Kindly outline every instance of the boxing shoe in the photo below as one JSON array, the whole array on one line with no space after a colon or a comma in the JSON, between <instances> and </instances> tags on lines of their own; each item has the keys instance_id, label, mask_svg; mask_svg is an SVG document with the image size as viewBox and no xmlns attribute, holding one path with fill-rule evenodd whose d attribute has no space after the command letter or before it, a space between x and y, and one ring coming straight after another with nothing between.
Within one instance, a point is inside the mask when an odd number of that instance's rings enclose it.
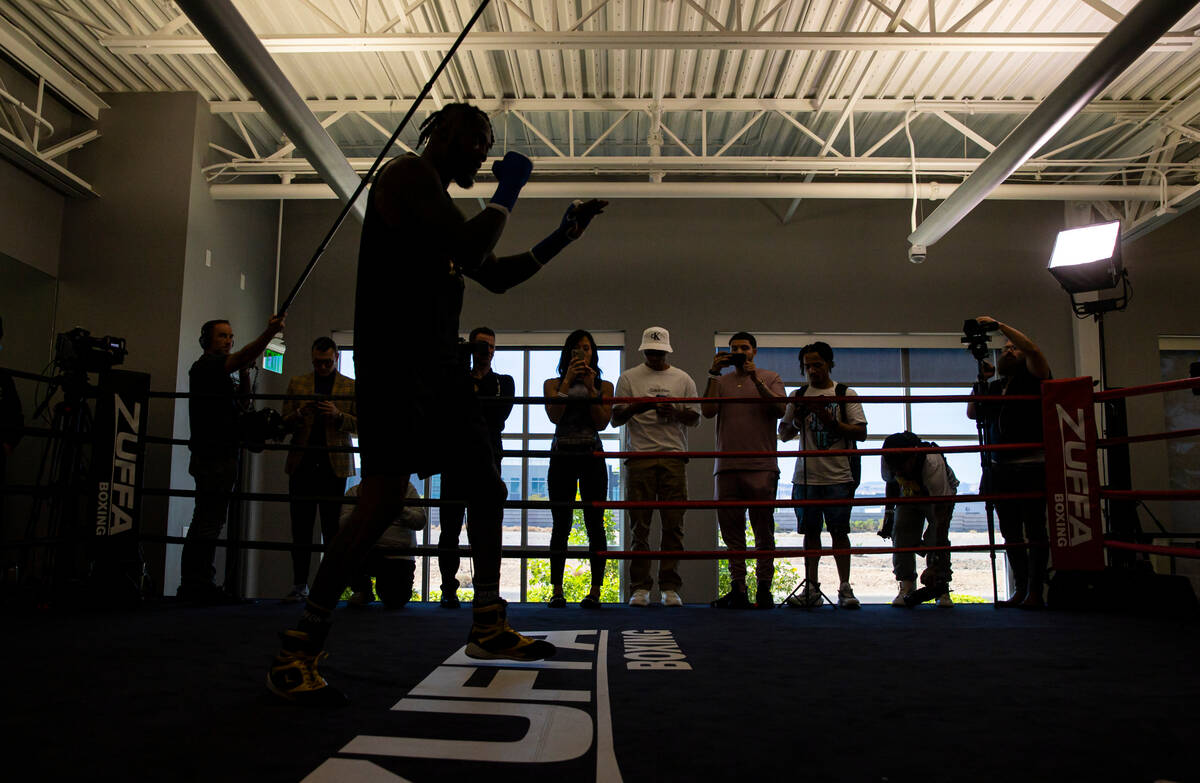
<instances>
[{"instance_id":1,"label":"boxing shoe","mask_svg":"<svg viewBox=\"0 0 1200 783\"><path fill-rule=\"evenodd\" d=\"M317 665L329 655L315 648L308 633L296 630L289 630L280 634L281 650L275 657L267 673L266 684L269 691L280 699L303 706L335 707L344 705L348 701L342 692L328 683L319 673Z\"/></svg>"},{"instance_id":2,"label":"boxing shoe","mask_svg":"<svg viewBox=\"0 0 1200 783\"><path fill-rule=\"evenodd\" d=\"M557 651L555 646L548 642L527 637L514 630L508 623L506 615L507 601L498 598L496 602L473 606L473 623L469 633L466 655L471 658L487 660L500 659L519 661L534 661L553 657Z\"/></svg>"}]
</instances>

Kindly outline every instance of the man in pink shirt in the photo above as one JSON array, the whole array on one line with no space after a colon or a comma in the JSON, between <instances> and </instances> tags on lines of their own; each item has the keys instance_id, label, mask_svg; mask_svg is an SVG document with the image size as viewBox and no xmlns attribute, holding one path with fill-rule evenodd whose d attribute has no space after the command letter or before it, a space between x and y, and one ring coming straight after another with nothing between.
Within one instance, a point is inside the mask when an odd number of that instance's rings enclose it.
<instances>
[{"instance_id":1,"label":"man in pink shirt","mask_svg":"<svg viewBox=\"0 0 1200 783\"><path fill-rule=\"evenodd\" d=\"M730 350L715 355L703 397L777 398L774 402L721 403L703 402L700 410L705 418L717 417L716 449L720 451L776 451L776 422L786 412L785 391L780 375L772 371L757 368L753 361L757 351L756 337L747 332L737 332L729 341ZM719 500L773 500L776 496L779 471L776 456L756 457L719 457L715 465L715 497ZM737 506L717 509L721 537L730 551L746 551L745 522L748 511L757 549L774 549L774 508ZM731 591L710 604L715 608L747 609L755 607L748 598L745 559L729 557ZM771 588L774 572L773 558L758 558L756 566L756 605L768 610L775 604ZM733 367L733 372L721 374L725 367Z\"/></svg>"}]
</instances>

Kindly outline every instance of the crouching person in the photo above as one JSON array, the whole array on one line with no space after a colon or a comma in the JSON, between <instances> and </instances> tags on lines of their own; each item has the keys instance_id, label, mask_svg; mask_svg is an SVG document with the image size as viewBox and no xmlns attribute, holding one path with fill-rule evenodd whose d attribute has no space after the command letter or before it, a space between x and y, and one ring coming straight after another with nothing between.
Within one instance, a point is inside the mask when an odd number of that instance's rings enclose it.
<instances>
[{"instance_id":1,"label":"crouching person","mask_svg":"<svg viewBox=\"0 0 1200 783\"><path fill-rule=\"evenodd\" d=\"M881 462L882 479L886 482L888 497L945 497L956 495L959 482L942 453L885 454ZM885 516L884 537L890 524L893 543L896 548L911 548L921 546L946 546L950 544L948 530L954 506L954 502L930 502L924 503L889 504ZM949 586L952 575L950 552L946 551L925 552L926 566L919 579L923 587L918 591L915 552L893 552L893 571L900 588L892 606L913 606L935 597L938 607L953 607ZM922 441L913 433L908 431L889 435L882 444L884 449L928 447L936 444Z\"/></svg>"},{"instance_id":2,"label":"crouching person","mask_svg":"<svg viewBox=\"0 0 1200 783\"><path fill-rule=\"evenodd\" d=\"M425 529L427 522L427 508L406 503L398 517L394 519L368 553L363 573L352 582L352 594L348 602L349 606L364 606L371 601L371 576L375 577L374 591L387 608L402 608L412 599L416 563L413 555L400 553L416 545L415 531ZM340 522L343 526L353 513L354 505L348 504L343 506ZM420 499L420 495L410 480L407 487L406 500ZM360 485L356 484L346 492L346 497L357 497Z\"/></svg>"}]
</instances>

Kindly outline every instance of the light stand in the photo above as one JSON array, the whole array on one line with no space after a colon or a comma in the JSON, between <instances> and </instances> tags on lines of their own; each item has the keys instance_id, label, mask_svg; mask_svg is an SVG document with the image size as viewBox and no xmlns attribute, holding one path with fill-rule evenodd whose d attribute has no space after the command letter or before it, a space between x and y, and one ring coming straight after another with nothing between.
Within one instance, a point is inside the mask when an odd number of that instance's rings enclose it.
<instances>
[{"instance_id":1,"label":"light stand","mask_svg":"<svg viewBox=\"0 0 1200 783\"><path fill-rule=\"evenodd\" d=\"M1125 310L1132 298L1132 287L1122 261L1119 222L1106 223L1066 230L1059 233L1048 269L1069 295L1074 316L1081 319L1092 317L1097 322L1100 371L1100 390L1108 390L1105 313ZM1126 501L1105 501L1108 532L1123 537L1135 537L1141 532L1134 503ZM1109 447L1105 459L1108 489L1127 489L1131 488L1131 470L1128 444ZM1101 431L1105 437L1120 437L1128 434L1124 399L1103 402L1101 414ZM1134 559L1132 553L1113 553L1109 561L1114 565L1130 566ZM1084 301L1078 299L1076 294L1111 291L1119 286L1119 292Z\"/></svg>"}]
</instances>

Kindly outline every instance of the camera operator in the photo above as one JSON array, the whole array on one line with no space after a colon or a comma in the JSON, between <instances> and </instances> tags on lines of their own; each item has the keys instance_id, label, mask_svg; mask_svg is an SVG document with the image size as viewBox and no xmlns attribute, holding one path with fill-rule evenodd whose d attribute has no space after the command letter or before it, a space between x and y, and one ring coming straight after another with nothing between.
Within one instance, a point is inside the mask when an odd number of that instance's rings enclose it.
<instances>
[{"instance_id":1,"label":"camera operator","mask_svg":"<svg viewBox=\"0 0 1200 783\"><path fill-rule=\"evenodd\" d=\"M194 396L189 400L190 452L189 473L194 477L197 492L193 516L181 557L181 582L176 596L183 600L203 603L226 601L228 596L213 583L215 542L226 522L231 492L236 480L238 464L239 417L249 404L249 400L238 400L237 395L250 393L249 368L264 351L272 337L284 328L284 316L272 315L265 331L239 351L231 353L234 335L230 322L223 319L210 320L202 326L199 341L204 353L189 369L189 390ZM236 383L231 376L235 371L239 375Z\"/></svg>"},{"instance_id":2,"label":"camera operator","mask_svg":"<svg viewBox=\"0 0 1200 783\"><path fill-rule=\"evenodd\" d=\"M996 501L995 506L1002 536L1006 544L1031 543L1031 547L1006 550L1013 578L1013 594L998 605L1040 609L1044 604L1043 591L1047 567L1048 545L1044 499ZM1046 357L1031 339L1016 329L987 316L980 316L975 320L986 329L998 329L1007 339L995 368L980 359L980 371L975 393L985 395L1040 395L1042 381L1052 377ZM990 443L1043 442L1042 411L1038 401L968 403L967 417L984 423ZM1045 490L1045 452L1041 448L1018 452L999 452L992 456L987 492L1025 492ZM990 381L997 369L1004 378Z\"/></svg>"},{"instance_id":3,"label":"camera operator","mask_svg":"<svg viewBox=\"0 0 1200 783\"><path fill-rule=\"evenodd\" d=\"M294 497L340 497L345 490L346 479L355 473L351 452L325 452L321 447L349 447L357 426L355 400L303 400L289 399L284 402L282 413L285 425L293 432L292 445L309 448L289 451L285 471L289 478L289 494ZM338 353L336 343L326 335L314 340L311 352L313 372L291 378L286 392L290 396L322 395L336 397L355 396L355 382L337 371ZM322 538L327 545L338 532L341 503L336 501L293 500L289 504L293 544L312 544L314 520L319 508ZM292 551L294 585L283 601L294 602L307 598L311 551ZM370 602L370 584L368 580L354 584L353 603Z\"/></svg>"},{"instance_id":4,"label":"camera operator","mask_svg":"<svg viewBox=\"0 0 1200 783\"><path fill-rule=\"evenodd\" d=\"M738 332L729 339L729 351L717 353L709 370L704 397L741 397L784 398L786 393L781 377L771 370L757 368L753 361L757 353L757 339L749 332ZM718 451L774 451L776 447L776 426L786 407L786 402L722 405L713 401L701 404L701 413L706 418L717 417L716 447ZM775 500L779 476L777 457L764 457L719 457L714 468L715 496L717 500ZM775 546L774 509L769 507L742 507L717 509L717 517L722 538L730 552L746 550L745 521L748 514L757 549L773 550ZM730 592L710 603L715 608L774 608L774 598L771 589L774 573L773 559L760 557L756 562L756 601L751 605L746 584L746 561L731 556L729 560ZM721 374L724 367L734 367L733 373Z\"/></svg>"},{"instance_id":5,"label":"camera operator","mask_svg":"<svg viewBox=\"0 0 1200 783\"><path fill-rule=\"evenodd\" d=\"M515 382L512 376L495 373L492 369L496 341L495 332L487 326L478 326L469 333L468 342L472 362L471 377L475 395L479 398L494 463L498 474L501 470L502 454L502 431L513 407L511 399L515 394ZM465 513L465 504L441 506L438 566L441 577L441 607L458 608L460 604L457 594L460 559L457 551ZM460 479L470 478L456 473L447 473L442 475L441 496L443 500L467 501L469 490Z\"/></svg>"}]
</instances>

